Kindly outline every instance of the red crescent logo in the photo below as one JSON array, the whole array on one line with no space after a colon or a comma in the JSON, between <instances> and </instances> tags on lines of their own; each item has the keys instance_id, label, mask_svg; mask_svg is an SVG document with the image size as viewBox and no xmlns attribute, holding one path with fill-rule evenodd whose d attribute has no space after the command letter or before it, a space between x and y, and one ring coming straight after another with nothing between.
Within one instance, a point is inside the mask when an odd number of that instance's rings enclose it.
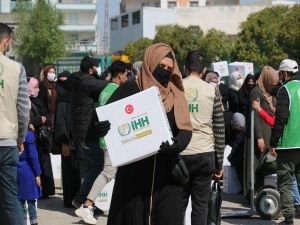
<instances>
[{"instance_id":1,"label":"red crescent logo","mask_svg":"<svg viewBox=\"0 0 300 225\"><path fill-rule=\"evenodd\" d=\"M128 114L132 114L134 110L134 109L133 105L129 104L125 106L125 112Z\"/></svg>"}]
</instances>

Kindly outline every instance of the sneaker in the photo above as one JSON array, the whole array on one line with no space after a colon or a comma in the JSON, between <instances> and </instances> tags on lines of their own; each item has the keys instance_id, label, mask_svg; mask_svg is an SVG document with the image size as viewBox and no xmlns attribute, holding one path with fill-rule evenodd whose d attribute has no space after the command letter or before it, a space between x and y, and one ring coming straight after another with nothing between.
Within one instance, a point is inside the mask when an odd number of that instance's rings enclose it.
<instances>
[{"instance_id":1,"label":"sneaker","mask_svg":"<svg viewBox=\"0 0 300 225\"><path fill-rule=\"evenodd\" d=\"M86 206L82 205L79 209L75 210L75 214L79 217L82 218L85 223L94 225L95 223L96 225L97 221L94 217L94 207L90 206Z\"/></svg>"}]
</instances>

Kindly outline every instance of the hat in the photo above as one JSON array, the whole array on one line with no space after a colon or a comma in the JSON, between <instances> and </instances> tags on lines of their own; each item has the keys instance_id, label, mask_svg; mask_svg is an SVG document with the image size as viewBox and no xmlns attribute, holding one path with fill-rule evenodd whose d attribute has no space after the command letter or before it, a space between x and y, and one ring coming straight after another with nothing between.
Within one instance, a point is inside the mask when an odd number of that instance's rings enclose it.
<instances>
[{"instance_id":1,"label":"hat","mask_svg":"<svg viewBox=\"0 0 300 225\"><path fill-rule=\"evenodd\" d=\"M289 59L285 59L280 63L279 70L280 71L284 71L291 72L295 73L298 72L298 65L296 61Z\"/></svg>"}]
</instances>

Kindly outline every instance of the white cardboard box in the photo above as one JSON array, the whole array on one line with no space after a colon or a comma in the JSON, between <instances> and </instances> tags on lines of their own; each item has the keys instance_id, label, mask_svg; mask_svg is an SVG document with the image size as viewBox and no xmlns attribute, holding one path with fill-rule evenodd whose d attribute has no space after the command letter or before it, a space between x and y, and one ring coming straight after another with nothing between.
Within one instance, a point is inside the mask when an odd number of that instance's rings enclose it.
<instances>
[{"instance_id":1,"label":"white cardboard box","mask_svg":"<svg viewBox=\"0 0 300 225\"><path fill-rule=\"evenodd\" d=\"M115 180L113 179L105 186L101 192L97 197L95 201L95 205L99 208L104 211L109 211L110 206L112 197L114 184Z\"/></svg>"},{"instance_id":2,"label":"white cardboard box","mask_svg":"<svg viewBox=\"0 0 300 225\"><path fill-rule=\"evenodd\" d=\"M232 147L228 145L226 145L224 149L223 164L223 166L231 166L231 164L228 159L228 157L231 153Z\"/></svg>"},{"instance_id":3,"label":"white cardboard box","mask_svg":"<svg viewBox=\"0 0 300 225\"><path fill-rule=\"evenodd\" d=\"M254 75L254 68L253 63L249 62L233 62L228 65L229 74L230 74L238 70L243 77L245 79L248 74L250 74Z\"/></svg>"},{"instance_id":4,"label":"white cardboard box","mask_svg":"<svg viewBox=\"0 0 300 225\"><path fill-rule=\"evenodd\" d=\"M211 67L213 71L218 72L219 76L221 77L228 76L229 74L228 65L227 61L222 61L218 62L215 62L211 64Z\"/></svg>"},{"instance_id":5,"label":"white cardboard box","mask_svg":"<svg viewBox=\"0 0 300 225\"><path fill-rule=\"evenodd\" d=\"M230 166L224 166L223 181L223 192L227 194L236 194L240 192L241 190L241 186L237 176L235 168Z\"/></svg>"},{"instance_id":6,"label":"white cardboard box","mask_svg":"<svg viewBox=\"0 0 300 225\"><path fill-rule=\"evenodd\" d=\"M156 154L159 149L159 147L163 141L168 141L172 144L172 134L160 95L159 91L157 87L152 87L148 89L113 103L99 107L96 110L99 120L109 120L111 124L111 128L105 138L105 140L112 163L112 165L116 167L140 160L149 156Z\"/></svg>"}]
</instances>

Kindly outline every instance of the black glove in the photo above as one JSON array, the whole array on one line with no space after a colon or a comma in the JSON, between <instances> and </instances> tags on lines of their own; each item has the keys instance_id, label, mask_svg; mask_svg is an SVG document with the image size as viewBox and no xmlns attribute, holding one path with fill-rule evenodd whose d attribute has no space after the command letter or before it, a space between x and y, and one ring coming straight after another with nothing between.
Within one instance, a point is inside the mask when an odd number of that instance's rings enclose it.
<instances>
[{"instance_id":1,"label":"black glove","mask_svg":"<svg viewBox=\"0 0 300 225\"><path fill-rule=\"evenodd\" d=\"M169 145L171 144L167 141L165 142L162 142L161 146L160 144L160 150L158 152L162 154L170 155L173 154L177 154L181 152L181 149L176 138L172 138L173 142L174 140L173 144Z\"/></svg>"},{"instance_id":2,"label":"black glove","mask_svg":"<svg viewBox=\"0 0 300 225\"><path fill-rule=\"evenodd\" d=\"M192 136L192 132L191 131L183 130L179 130L179 131L176 137L172 138L173 142L174 141L172 145L167 141L168 142L162 142L161 146L160 147L159 153L166 154L177 154L184 150L186 148L190 141Z\"/></svg>"},{"instance_id":3,"label":"black glove","mask_svg":"<svg viewBox=\"0 0 300 225\"><path fill-rule=\"evenodd\" d=\"M108 132L110 129L110 125L111 125L109 121L107 120L103 121L95 122L95 128L97 133L100 137L104 137Z\"/></svg>"}]
</instances>

